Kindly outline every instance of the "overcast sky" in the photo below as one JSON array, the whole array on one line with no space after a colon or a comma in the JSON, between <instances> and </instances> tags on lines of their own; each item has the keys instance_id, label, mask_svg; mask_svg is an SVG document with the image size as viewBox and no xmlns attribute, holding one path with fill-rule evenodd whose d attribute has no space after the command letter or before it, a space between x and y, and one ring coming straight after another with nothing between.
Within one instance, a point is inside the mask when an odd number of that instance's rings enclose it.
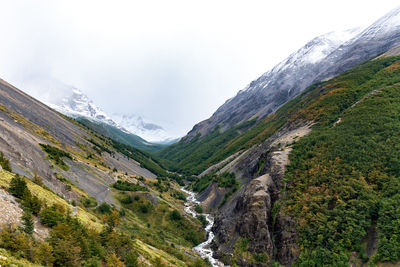
<instances>
[{"instance_id":1,"label":"overcast sky","mask_svg":"<svg viewBox=\"0 0 400 267\"><path fill-rule=\"evenodd\" d=\"M119 1L59 0L37 1L25 0L1 0L0 32L0 77L31 93L24 85L31 78L37 76L48 76L80 88L99 106L108 113L136 114L165 127L174 135L183 135L192 128L194 124L209 117L222 104L254 79L277 64L317 35L369 24L399 5L398 0L353 1L313 1L201 0Z\"/></svg>"}]
</instances>

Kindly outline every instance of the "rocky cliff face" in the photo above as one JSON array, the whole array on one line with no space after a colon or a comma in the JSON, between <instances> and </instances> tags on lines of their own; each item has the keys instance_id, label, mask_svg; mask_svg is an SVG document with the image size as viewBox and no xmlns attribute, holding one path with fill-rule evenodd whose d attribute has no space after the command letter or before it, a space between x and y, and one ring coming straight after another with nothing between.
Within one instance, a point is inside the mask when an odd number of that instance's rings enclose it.
<instances>
[{"instance_id":1,"label":"rocky cliff face","mask_svg":"<svg viewBox=\"0 0 400 267\"><path fill-rule=\"evenodd\" d=\"M291 150L291 144L306 134L310 131L310 125L303 124L299 125L289 125L261 144L243 152L230 166L228 163L226 170L235 172L238 176L244 178L243 188L233 196L222 208L217 215L213 231L217 234L213 247L216 251L216 256L228 262L236 261L242 266L264 266L275 260L289 266L297 257L297 234L295 228L295 223L289 216L274 211L282 196L282 190L285 186L284 178L285 168L289 161L288 157ZM250 241L246 250L253 254L265 255L267 261L263 263L254 262L253 258L247 255L237 255L238 246L246 239Z\"/></svg>"},{"instance_id":2,"label":"rocky cliff face","mask_svg":"<svg viewBox=\"0 0 400 267\"><path fill-rule=\"evenodd\" d=\"M190 140L199 133L203 136L209 133L218 125L224 130L255 117L260 119L273 112L283 104L297 95L314 82L324 80L342 72L364 61L380 54L400 44L400 8L392 11L361 32L360 29L351 30L340 33L331 33L317 37L269 71L250 83L245 89L240 91L234 98L230 99L224 104L208 119L197 124L187 135L185 140Z\"/></svg>"}]
</instances>

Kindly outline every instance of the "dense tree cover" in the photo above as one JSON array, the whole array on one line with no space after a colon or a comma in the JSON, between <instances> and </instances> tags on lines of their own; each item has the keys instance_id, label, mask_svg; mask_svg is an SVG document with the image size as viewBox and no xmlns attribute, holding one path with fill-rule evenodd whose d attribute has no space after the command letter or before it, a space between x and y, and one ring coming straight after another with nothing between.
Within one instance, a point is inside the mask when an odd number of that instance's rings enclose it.
<instances>
[{"instance_id":1,"label":"dense tree cover","mask_svg":"<svg viewBox=\"0 0 400 267\"><path fill-rule=\"evenodd\" d=\"M166 166L167 166L174 171L178 171L185 174L198 174L212 164L210 163L216 163L225 158L228 153L218 154L221 148L234 138L238 136L243 132L250 128L256 122L253 120L232 128L223 133L218 126L209 134L203 137L198 135L189 141L182 139L181 141L166 148L156 154L167 160ZM173 163L168 164L168 161Z\"/></svg>"},{"instance_id":2,"label":"dense tree cover","mask_svg":"<svg viewBox=\"0 0 400 267\"><path fill-rule=\"evenodd\" d=\"M276 205L277 209L292 215L298 221L300 257L298 265L305 266L340 265L348 266L350 251L357 251L361 260L373 262L389 260L394 261L398 260L400 251L399 234L399 184L400 170L399 109L400 89L396 84L400 82L399 57L391 57L366 62L333 79L313 85L297 97L283 106L274 114L257 123L242 134L234 134L235 128L222 133L217 129L209 135L189 141L184 140L160 152L161 156L177 163L176 170L188 173L198 173L238 151L263 141L287 123L315 122L312 133L302 139L295 145L286 177L287 186L284 200ZM378 253L370 260L366 254L364 241L371 226L376 226L378 233ZM192 189L198 192L203 190L216 178L211 175L206 175L193 183Z\"/></svg>"},{"instance_id":3,"label":"dense tree cover","mask_svg":"<svg viewBox=\"0 0 400 267\"><path fill-rule=\"evenodd\" d=\"M20 176L16 175L11 181L9 191L21 200L25 210L22 219L21 232L17 228L7 227L3 228L0 232L0 246L9 250L17 256L25 258L33 262L40 263L49 266L100 266L101 262L106 262L108 265L113 257L113 262L117 262L116 259L124 266L137 266L137 254L134 249L132 241L129 237L118 232L115 229L119 222L119 214L116 210L109 207L104 218L107 227L100 233L85 226L76 218L70 216L69 211L60 205L54 204L50 206L39 201L38 208L31 208L36 206L31 203L34 198L26 185L26 181ZM49 239L43 242L34 239L31 235L34 229L32 211L39 216L41 223L51 228Z\"/></svg>"},{"instance_id":4,"label":"dense tree cover","mask_svg":"<svg viewBox=\"0 0 400 267\"><path fill-rule=\"evenodd\" d=\"M194 192L200 192L204 190L209 184L213 182L217 183L219 187L230 188L237 188L238 186L239 185L234 173L225 172L223 173L218 175L213 173L209 174L203 176L198 179L191 185Z\"/></svg>"},{"instance_id":5,"label":"dense tree cover","mask_svg":"<svg viewBox=\"0 0 400 267\"><path fill-rule=\"evenodd\" d=\"M130 183L132 182L118 180L118 181L112 184L113 187L119 190L124 191L149 191L147 188L140 185L138 184L140 183Z\"/></svg>"},{"instance_id":6,"label":"dense tree cover","mask_svg":"<svg viewBox=\"0 0 400 267\"><path fill-rule=\"evenodd\" d=\"M39 144L43 151L44 151L48 154L48 158L51 160L58 166L65 170L68 170L68 165L61 159L64 158L68 158L72 160L72 156L68 153L56 147L50 146L52 145L43 144Z\"/></svg>"},{"instance_id":7,"label":"dense tree cover","mask_svg":"<svg viewBox=\"0 0 400 267\"><path fill-rule=\"evenodd\" d=\"M168 212L168 205L160 203L156 206L144 197L132 196L131 205L127 205L128 210L122 209L118 211L107 203L102 203L94 210L103 221L105 225L102 231L95 230L83 224L62 205L58 204L49 205L42 200L36 203L36 198L30 191L27 185L26 178L15 175L10 183L9 191L16 196L24 208L24 213L21 219L21 227L2 226L0 232L0 248L4 248L16 258L23 258L35 263L47 266L139 266L138 259L138 253L135 241L138 235L143 239L150 238L145 241L186 262L190 265L194 260L188 258L173 247L164 239L167 234L174 237L175 242L182 240L187 244L196 245L204 236L199 226L194 225L177 211ZM34 228L32 210L34 210L41 223L51 228L49 238L43 241L38 240L32 235ZM140 214L141 220L148 221L149 232L137 227L131 221L123 220L125 226L121 226L121 216L132 216L128 209ZM196 261L193 266L209 266L203 261ZM159 260L158 265L164 266L163 260ZM154 259L149 262L156 266L156 260ZM36 204L39 208L34 209ZM163 232L160 236L159 230Z\"/></svg>"},{"instance_id":8,"label":"dense tree cover","mask_svg":"<svg viewBox=\"0 0 400 267\"><path fill-rule=\"evenodd\" d=\"M359 257L368 262L363 241L366 237L370 226L378 228L378 251L369 262L386 261L397 261L400 257L399 219L400 215L400 118L400 74L398 58L386 58L365 63L345 73L317 88L301 101L304 107L290 120L312 120L317 122L310 134L302 138L294 145L285 179L288 184L286 198L282 202L282 211L294 216L298 223L300 255L299 266L320 266L325 265L348 266L350 251L359 251Z\"/></svg>"}]
</instances>

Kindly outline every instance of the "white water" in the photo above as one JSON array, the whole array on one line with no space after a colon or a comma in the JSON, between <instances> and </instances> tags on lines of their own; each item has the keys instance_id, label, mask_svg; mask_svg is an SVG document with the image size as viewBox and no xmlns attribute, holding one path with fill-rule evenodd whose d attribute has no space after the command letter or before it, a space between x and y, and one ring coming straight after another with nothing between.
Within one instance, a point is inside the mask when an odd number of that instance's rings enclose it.
<instances>
[{"instance_id":1,"label":"white water","mask_svg":"<svg viewBox=\"0 0 400 267\"><path fill-rule=\"evenodd\" d=\"M225 265L213 257L213 252L210 245L215 236L211 230L214 223L214 218L209 214L200 214L204 215L208 223L205 229L206 233L208 237L206 241L193 248L202 258L207 258L213 267L220 267ZM201 203L195 199L195 193L194 193L183 188L180 189L189 195L186 200L185 205L184 211L192 216L196 218L199 214L194 210L196 205Z\"/></svg>"}]
</instances>

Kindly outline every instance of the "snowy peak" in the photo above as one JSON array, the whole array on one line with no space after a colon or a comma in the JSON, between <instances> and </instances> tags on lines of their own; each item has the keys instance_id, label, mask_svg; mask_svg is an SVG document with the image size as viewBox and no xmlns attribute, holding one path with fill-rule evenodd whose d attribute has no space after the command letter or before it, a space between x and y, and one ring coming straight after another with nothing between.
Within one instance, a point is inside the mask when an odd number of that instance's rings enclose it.
<instances>
[{"instance_id":1,"label":"snowy peak","mask_svg":"<svg viewBox=\"0 0 400 267\"><path fill-rule=\"evenodd\" d=\"M243 90L239 91L237 95L224 103L210 118L195 125L184 139L188 141L198 135L205 136L219 126L222 132L234 126L253 118L260 119L274 112L282 105L300 93L313 83L330 78L364 61L400 45L400 8L396 8L387 14L367 28L361 28L337 32L332 32L316 37L276 66L252 82Z\"/></svg>"},{"instance_id":2,"label":"snowy peak","mask_svg":"<svg viewBox=\"0 0 400 267\"><path fill-rule=\"evenodd\" d=\"M75 118L82 117L89 119L95 122L105 123L118 128L126 133L137 135L149 142L165 143L177 137L171 137L161 126L148 122L139 116L133 115L116 115L110 116L94 103L82 90L64 83L57 79L41 75L28 76L23 82L20 87L26 89L28 93L61 113Z\"/></svg>"},{"instance_id":3,"label":"snowy peak","mask_svg":"<svg viewBox=\"0 0 400 267\"><path fill-rule=\"evenodd\" d=\"M371 39L382 36L391 32L400 30L400 7L394 9L379 19L365 30L361 35L363 38L367 38Z\"/></svg>"},{"instance_id":4,"label":"snowy peak","mask_svg":"<svg viewBox=\"0 0 400 267\"><path fill-rule=\"evenodd\" d=\"M58 111L65 114L69 115L73 117L84 117L92 119L109 124L110 125L120 128L118 124L113 121L109 116L93 103L93 101L88 98L82 91L76 88L72 87L71 94L68 96L63 98L57 103L49 103L49 105Z\"/></svg>"},{"instance_id":5,"label":"snowy peak","mask_svg":"<svg viewBox=\"0 0 400 267\"><path fill-rule=\"evenodd\" d=\"M137 135L149 142L162 142L167 141L171 138L162 127L153 123L146 122L142 117L135 115L124 115L114 114L109 116L97 106L80 90L76 88L72 88L70 95L61 99L58 104L50 104L51 107L62 113L75 117L83 117L100 122L102 122L118 128L127 133Z\"/></svg>"},{"instance_id":6,"label":"snowy peak","mask_svg":"<svg viewBox=\"0 0 400 267\"><path fill-rule=\"evenodd\" d=\"M168 135L166 131L160 126L156 124L147 122L141 117L136 115L112 114L111 116L113 120L125 129L134 134L140 136L146 140L150 142L161 143L171 140L175 139Z\"/></svg>"},{"instance_id":7,"label":"snowy peak","mask_svg":"<svg viewBox=\"0 0 400 267\"><path fill-rule=\"evenodd\" d=\"M265 73L257 79L253 81L243 90L239 91L238 95L250 91L267 91L269 87L277 87L277 81L280 81L278 85L285 84L290 87L286 81L292 81L294 76L299 76L300 72L309 72L309 69L316 66L342 45L357 37L364 28L354 28L349 30L327 33L314 38L297 51L293 53L287 58ZM289 94L292 89L288 88ZM231 101L228 99L227 103Z\"/></svg>"},{"instance_id":8,"label":"snowy peak","mask_svg":"<svg viewBox=\"0 0 400 267\"><path fill-rule=\"evenodd\" d=\"M362 30L362 27L338 32L331 32L317 37L313 39L297 51L292 54L285 60L280 63L271 70L267 72L263 75L264 77L269 75L272 73L280 72L290 68L298 68L307 64L315 64L325 58L334 51L341 45L350 40L359 34Z\"/></svg>"},{"instance_id":9,"label":"snowy peak","mask_svg":"<svg viewBox=\"0 0 400 267\"><path fill-rule=\"evenodd\" d=\"M346 42L357 36L357 34L361 32L361 28L355 28L357 29L352 29L344 31L338 32L331 32L320 36L315 38L304 46L304 47L297 52L296 55L303 57L303 61L312 64L314 64L323 59L331 53L341 45Z\"/></svg>"}]
</instances>

